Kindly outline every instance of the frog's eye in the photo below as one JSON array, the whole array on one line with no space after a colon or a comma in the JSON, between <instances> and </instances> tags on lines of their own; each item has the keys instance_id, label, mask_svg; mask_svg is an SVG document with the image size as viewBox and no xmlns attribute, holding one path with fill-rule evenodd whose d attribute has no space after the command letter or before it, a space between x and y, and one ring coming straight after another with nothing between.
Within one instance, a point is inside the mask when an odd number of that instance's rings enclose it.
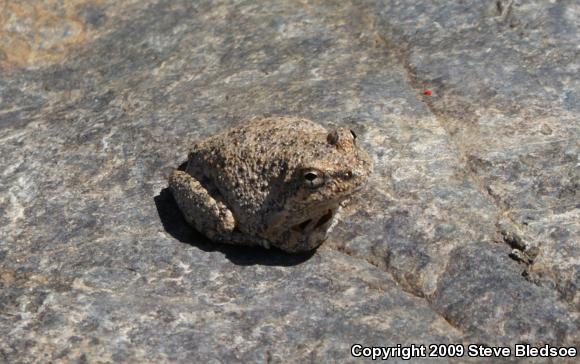
<instances>
[{"instance_id":1,"label":"frog's eye","mask_svg":"<svg viewBox=\"0 0 580 364\"><path fill-rule=\"evenodd\" d=\"M350 130L351 135L352 133L353 140L356 140L357 139L357 135L351 128Z\"/></svg>"},{"instance_id":2,"label":"frog's eye","mask_svg":"<svg viewBox=\"0 0 580 364\"><path fill-rule=\"evenodd\" d=\"M308 170L304 172L303 176L305 185L311 188L317 188L323 185L324 183L324 177L323 173L317 170Z\"/></svg>"}]
</instances>

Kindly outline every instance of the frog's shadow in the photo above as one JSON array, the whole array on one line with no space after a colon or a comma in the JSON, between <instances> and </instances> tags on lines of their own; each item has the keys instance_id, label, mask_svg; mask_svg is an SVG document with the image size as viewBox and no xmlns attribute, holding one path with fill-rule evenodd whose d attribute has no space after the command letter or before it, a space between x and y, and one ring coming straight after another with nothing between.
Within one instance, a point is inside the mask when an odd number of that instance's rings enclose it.
<instances>
[{"instance_id":1,"label":"frog's shadow","mask_svg":"<svg viewBox=\"0 0 580 364\"><path fill-rule=\"evenodd\" d=\"M178 240L196 247L206 252L211 252L218 251L222 253L234 264L244 266L255 265L278 266L292 266L300 264L306 261L314 255L315 251L297 254L290 254L275 248L267 249L259 247L253 247L239 246L215 243L210 240L197 231L185 221L169 189L165 187L154 199L158 214L166 232Z\"/></svg>"}]
</instances>

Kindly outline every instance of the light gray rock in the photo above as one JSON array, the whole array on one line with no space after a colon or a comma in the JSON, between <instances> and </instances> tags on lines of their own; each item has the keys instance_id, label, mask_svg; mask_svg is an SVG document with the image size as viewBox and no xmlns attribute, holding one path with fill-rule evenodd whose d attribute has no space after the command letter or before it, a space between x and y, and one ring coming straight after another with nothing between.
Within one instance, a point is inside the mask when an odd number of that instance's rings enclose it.
<instances>
[{"instance_id":1,"label":"light gray rock","mask_svg":"<svg viewBox=\"0 0 580 364\"><path fill-rule=\"evenodd\" d=\"M62 21L51 25L25 11L29 19L8 16L0 31L9 33L0 44L0 361L25 363L55 361L103 362L360 361L350 356L351 344L378 345L453 343L580 345L579 322L578 90L579 5L573 1L472 1L456 2L402 1L276 2L266 6L247 1L189 1L89 2L39 7ZM239 121L265 114L298 116L356 129L376 168L363 192L343 211L327 242L311 255L214 245L186 225L166 189L168 173L184 161L193 142Z\"/></svg>"}]
</instances>

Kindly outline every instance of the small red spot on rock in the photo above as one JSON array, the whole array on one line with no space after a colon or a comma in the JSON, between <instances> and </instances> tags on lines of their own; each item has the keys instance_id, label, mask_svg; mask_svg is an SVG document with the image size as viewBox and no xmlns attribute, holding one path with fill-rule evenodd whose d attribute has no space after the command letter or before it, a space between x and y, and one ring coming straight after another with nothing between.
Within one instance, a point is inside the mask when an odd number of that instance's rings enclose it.
<instances>
[{"instance_id":1,"label":"small red spot on rock","mask_svg":"<svg viewBox=\"0 0 580 364\"><path fill-rule=\"evenodd\" d=\"M424 95L432 95L432 90L428 89L425 89L423 92Z\"/></svg>"}]
</instances>

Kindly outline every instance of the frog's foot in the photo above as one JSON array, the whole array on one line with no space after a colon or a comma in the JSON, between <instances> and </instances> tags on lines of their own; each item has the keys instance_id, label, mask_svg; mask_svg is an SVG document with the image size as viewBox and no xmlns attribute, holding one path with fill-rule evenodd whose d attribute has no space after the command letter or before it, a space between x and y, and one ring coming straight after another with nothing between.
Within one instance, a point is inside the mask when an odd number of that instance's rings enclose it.
<instances>
[{"instance_id":1,"label":"frog's foot","mask_svg":"<svg viewBox=\"0 0 580 364\"><path fill-rule=\"evenodd\" d=\"M291 227L291 230L300 233L305 234L309 234L315 231L322 231L326 232L332 222L338 208L328 208L319 213L312 216Z\"/></svg>"},{"instance_id":2,"label":"frog's foot","mask_svg":"<svg viewBox=\"0 0 580 364\"><path fill-rule=\"evenodd\" d=\"M199 181L189 174L183 171L177 170L172 173L169 179L169 185L175 199L187 222L211 239L230 236L235 228L235 220L233 215L229 209L218 196L213 196L203 187Z\"/></svg>"},{"instance_id":3,"label":"frog's foot","mask_svg":"<svg viewBox=\"0 0 580 364\"><path fill-rule=\"evenodd\" d=\"M280 233L275 245L284 250L290 252L301 252L310 251L317 248L326 240L328 232L338 211L338 207L334 206L328 206L319 209L304 217L296 223L292 224L291 227Z\"/></svg>"}]
</instances>

